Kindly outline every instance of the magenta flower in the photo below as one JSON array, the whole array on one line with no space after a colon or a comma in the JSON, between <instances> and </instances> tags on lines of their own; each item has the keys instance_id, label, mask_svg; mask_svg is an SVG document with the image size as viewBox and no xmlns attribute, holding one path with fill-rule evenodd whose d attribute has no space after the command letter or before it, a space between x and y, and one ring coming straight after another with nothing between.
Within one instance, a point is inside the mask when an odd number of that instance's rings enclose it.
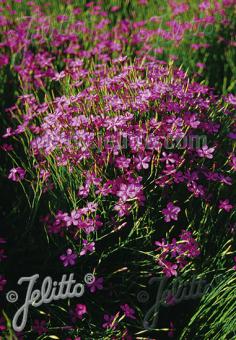
<instances>
[{"instance_id":1,"label":"magenta flower","mask_svg":"<svg viewBox=\"0 0 236 340\"><path fill-rule=\"evenodd\" d=\"M120 201L114 206L114 210L118 212L118 216L121 217L129 214L129 210L131 207L129 204L125 203L124 203L121 201Z\"/></svg>"},{"instance_id":2,"label":"magenta flower","mask_svg":"<svg viewBox=\"0 0 236 340\"><path fill-rule=\"evenodd\" d=\"M9 144L6 143L2 145L1 148L3 150L7 152L13 151L13 146Z\"/></svg>"},{"instance_id":3,"label":"magenta flower","mask_svg":"<svg viewBox=\"0 0 236 340\"><path fill-rule=\"evenodd\" d=\"M156 250L161 253L157 257L158 264L162 267L163 273L168 277L177 276L177 270L184 268L187 264L189 258L194 258L200 255L200 251L198 245L194 238L192 236L191 232L184 230L183 229L180 235L179 234L180 240L178 243L174 237L171 243L167 243L163 238L161 242L155 242L155 244L159 246ZM172 262L175 257L175 263Z\"/></svg>"},{"instance_id":4,"label":"magenta flower","mask_svg":"<svg viewBox=\"0 0 236 340\"><path fill-rule=\"evenodd\" d=\"M181 209L173 204L174 203L170 202L168 203L166 208L162 210L163 215L165 216L164 218L165 222L171 222L169 221L173 220L177 221L178 217L178 215Z\"/></svg>"},{"instance_id":5,"label":"magenta flower","mask_svg":"<svg viewBox=\"0 0 236 340\"><path fill-rule=\"evenodd\" d=\"M207 66L203 63L198 62L196 65L198 68L203 69Z\"/></svg>"},{"instance_id":6,"label":"magenta flower","mask_svg":"<svg viewBox=\"0 0 236 340\"><path fill-rule=\"evenodd\" d=\"M16 167L18 168L12 168L10 171L10 175L9 173L8 179L10 179L14 181L20 181L25 177L25 173L26 173L24 169L20 167Z\"/></svg>"},{"instance_id":7,"label":"magenta flower","mask_svg":"<svg viewBox=\"0 0 236 340\"><path fill-rule=\"evenodd\" d=\"M78 191L77 195L82 197L84 198L88 197L90 188L88 187L90 186L82 186L78 189L80 190Z\"/></svg>"},{"instance_id":8,"label":"magenta flower","mask_svg":"<svg viewBox=\"0 0 236 340\"><path fill-rule=\"evenodd\" d=\"M136 183L126 184L122 183L119 188L119 189L116 194L120 199L120 200L124 202L130 199L136 199L140 201L144 200L143 199L142 185L138 184L140 183Z\"/></svg>"},{"instance_id":9,"label":"magenta flower","mask_svg":"<svg viewBox=\"0 0 236 340\"><path fill-rule=\"evenodd\" d=\"M116 166L121 169L125 169L129 168L131 161L131 159L129 159L123 156L119 157L117 157L116 160Z\"/></svg>"},{"instance_id":10,"label":"magenta flower","mask_svg":"<svg viewBox=\"0 0 236 340\"><path fill-rule=\"evenodd\" d=\"M87 284L88 287L91 293L93 293L97 290L102 290L103 288L103 283L104 279L101 277L99 278L95 278L94 282L90 284Z\"/></svg>"},{"instance_id":11,"label":"magenta flower","mask_svg":"<svg viewBox=\"0 0 236 340\"><path fill-rule=\"evenodd\" d=\"M75 210L74 209L71 213L71 214L69 217L68 215L64 217L64 221L65 221L67 226L72 226L70 225L78 226L80 219L81 216L79 212Z\"/></svg>"},{"instance_id":12,"label":"magenta flower","mask_svg":"<svg viewBox=\"0 0 236 340\"><path fill-rule=\"evenodd\" d=\"M104 321L105 321L102 325L103 328L110 329L115 329L117 326L118 325L117 322L114 322L115 318L115 317L116 316L112 315L105 314L104 317Z\"/></svg>"},{"instance_id":13,"label":"magenta flower","mask_svg":"<svg viewBox=\"0 0 236 340\"><path fill-rule=\"evenodd\" d=\"M60 258L60 259L63 263L64 267L66 267L70 265L71 266L73 266L75 264L77 257L78 256L74 253L73 253L72 249L67 249L66 253L65 255L61 255Z\"/></svg>"},{"instance_id":14,"label":"magenta flower","mask_svg":"<svg viewBox=\"0 0 236 340\"><path fill-rule=\"evenodd\" d=\"M127 304L123 304L125 305L121 305L120 307L123 311L126 317L133 319L136 319L135 314L135 310L128 306L130 305Z\"/></svg>"},{"instance_id":15,"label":"magenta flower","mask_svg":"<svg viewBox=\"0 0 236 340\"><path fill-rule=\"evenodd\" d=\"M88 251L91 252L93 252L95 249L95 242L93 242L89 243L87 240L83 240L83 248L80 253L80 257L81 256L85 255Z\"/></svg>"},{"instance_id":16,"label":"magenta flower","mask_svg":"<svg viewBox=\"0 0 236 340\"><path fill-rule=\"evenodd\" d=\"M149 165L151 158L150 156L146 156L142 155L138 154L140 155L136 155L138 156L134 158L134 162L135 160L137 170L148 169L149 167Z\"/></svg>"},{"instance_id":17,"label":"magenta flower","mask_svg":"<svg viewBox=\"0 0 236 340\"><path fill-rule=\"evenodd\" d=\"M159 265L163 268L163 272L166 277L178 276L177 275L177 271L178 265L165 260L159 260Z\"/></svg>"},{"instance_id":18,"label":"magenta flower","mask_svg":"<svg viewBox=\"0 0 236 340\"><path fill-rule=\"evenodd\" d=\"M228 199L224 200L221 200L219 204L219 208L224 210L228 212L232 210L233 206L230 204Z\"/></svg>"},{"instance_id":19,"label":"magenta flower","mask_svg":"<svg viewBox=\"0 0 236 340\"><path fill-rule=\"evenodd\" d=\"M83 315L87 313L87 309L86 305L82 304L77 304L75 310L75 316L76 316L80 319L82 319Z\"/></svg>"},{"instance_id":20,"label":"magenta flower","mask_svg":"<svg viewBox=\"0 0 236 340\"><path fill-rule=\"evenodd\" d=\"M210 148L209 149L207 145L204 145L202 148L197 150L198 155L203 158L205 158L212 159L213 157L212 153L215 151L215 147Z\"/></svg>"},{"instance_id":21,"label":"magenta flower","mask_svg":"<svg viewBox=\"0 0 236 340\"><path fill-rule=\"evenodd\" d=\"M231 158L230 163L233 169L236 171L236 156L234 155L232 155Z\"/></svg>"},{"instance_id":22,"label":"magenta flower","mask_svg":"<svg viewBox=\"0 0 236 340\"><path fill-rule=\"evenodd\" d=\"M229 94L226 100L226 101L234 106L236 106L236 96L232 95L234 94Z\"/></svg>"}]
</instances>

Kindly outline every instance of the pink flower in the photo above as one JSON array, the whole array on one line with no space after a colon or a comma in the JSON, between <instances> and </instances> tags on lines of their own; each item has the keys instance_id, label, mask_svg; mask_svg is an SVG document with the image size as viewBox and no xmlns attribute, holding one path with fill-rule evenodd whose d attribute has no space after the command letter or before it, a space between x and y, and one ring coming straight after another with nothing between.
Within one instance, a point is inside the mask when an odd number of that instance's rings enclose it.
<instances>
[{"instance_id":1,"label":"pink flower","mask_svg":"<svg viewBox=\"0 0 236 340\"><path fill-rule=\"evenodd\" d=\"M13 151L13 146L10 144L4 143L1 147L1 149L7 152L12 151Z\"/></svg>"},{"instance_id":2,"label":"pink flower","mask_svg":"<svg viewBox=\"0 0 236 340\"><path fill-rule=\"evenodd\" d=\"M8 179L10 179L14 181L20 181L24 178L25 174L26 173L24 169L20 167L16 167L18 168L12 168L10 171L10 175L9 173Z\"/></svg>"},{"instance_id":3,"label":"pink flower","mask_svg":"<svg viewBox=\"0 0 236 340\"><path fill-rule=\"evenodd\" d=\"M102 325L103 328L111 329L115 329L117 326L117 322L114 322L115 318L115 317L116 316L112 315L105 314L104 317L104 321L105 321Z\"/></svg>"},{"instance_id":4,"label":"pink flower","mask_svg":"<svg viewBox=\"0 0 236 340\"><path fill-rule=\"evenodd\" d=\"M211 3L208 1L203 1L203 2L199 4L199 9L203 11L209 9L211 7Z\"/></svg>"},{"instance_id":5,"label":"pink flower","mask_svg":"<svg viewBox=\"0 0 236 340\"><path fill-rule=\"evenodd\" d=\"M205 158L212 159L213 157L212 153L215 151L215 147L210 148L209 149L207 145L204 145L202 148L197 150L198 155L203 158Z\"/></svg>"},{"instance_id":6,"label":"pink flower","mask_svg":"<svg viewBox=\"0 0 236 340\"><path fill-rule=\"evenodd\" d=\"M82 319L83 315L87 313L87 309L86 305L82 304L77 304L75 310L75 315L80 319Z\"/></svg>"},{"instance_id":7,"label":"pink flower","mask_svg":"<svg viewBox=\"0 0 236 340\"><path fill-rule=\"evenodd\" d=\"M111 8L111 12L115 12L119 10L121 8L118 6L112 6Z\"/></svg>"},{"instance_id":8,"label":"pink flower","mask_svg":"<svg viewBox=\"0 0 236 340\"><path fill-rule=\"evenodd\" d=\"M63 263L64 267L67 267L68 265L72 265L71 266L75 264L77 257L78 256L74 253L73 253L72 249L67 249L66 253L65 255L61 255L60 258L60 259Z\"/></svg>"},{"instance_id":9,"label":"pink flower","mask_svg":"<svg viewBox=\"0 0 236 340\"><path fill-rule=\"evenodd\" d=\"M165 219L164 217L165 222L171 222L169 221L173 220L177 221L178 217L178 215L181 209L173 204L174 203L170 202L168 203L166 208L162 210L162 212L165 217Z\"/></svg>"},{"instance_id":10,"label":"pink flower","mask_svg":"<svg viewBox=\"0 0 236 340\"><path fill-rule=\"evenodd\" d=\"M232 95L234 94L229 94L226 100L226 101L234 106L236 106L236 96Z\"/></svg>"},{"instance_id":11,"label":"pink flower","mask_svg":"<svg viewBox=\"0 0 236 340\"><path fill-rule=\"evenodd\" d=\"M88 197L89 193L89 186L85 185L87 186L82 186L80 187L78 192L77 195L82 197L84 198Z\"/></svg>"},{"instance_id":12,"label":"pink flower","mask_svg":"<svg viewBox=\"0 0 236 340\"><path fill-rule=\"evenodd\" d=\"M121 305L120 307L123 311L126 317L133 319L136 319L135 315L133 314L135 314L135 310L128 306L130 305L127 304L123 304L125 305Z\"/></svg>"},{"instance_id":13,"label":"pink flower","mask_svg":"<svg viewBox=\"0 0 236 340\"><path fill-rule=\"evenodd\" d=\"M129 204L125 203L124 203L121 201L120 201L114 206L114 210L118 212L118 216L121 217L129 214L129 210L131 207Z\"/></svg>"},{"instance_id":14,"label":"pink flower","mask_svg":"<svg viewBox=\"0 0 236 340\"><path fill-rule=\"evenodd\" d=\"M200 63L200 62L196 64L197 67L201 69L203 69L207 66L203 63Z\"/></svg>"},{"instance_id":15,"label":"pink flower","mask_svg":"<svg viewBox=\"0 0 236 340\"><path fill-rule=\"evenodd\" d=\"M158 263L159 263L159 265L163 268L163 272L166 277L177 276L177 273L178 265L165 260L161 260L161 258Z\"/></svg>"},{"instance_id":16,"label":"pink flower","mask_svg":"<svg viewBox=\"0 0 236 340\"><path fill-rule=\"evenodd\" d=\"M117 157L116 160L116 166L121 169L129 168L131 161L131 160L123 156L119 156L121 157Z\"/></svg>"},{"instance_id":17,"label":"pink flower","mask_svg":"<svg viewBox=\"0 0 236 340\"><path fill-rule=\"evenodd\" d=\"M233 154L232 153L230 160L230 164L235 171L236 171L236 156Z\"/></svg>"},{"instance_id":18,"label":"pink flower","mask_svg":"<svg viewBox=\"0 0 236 340\"><path fill-rule=\"evenodd\" d=\"M67 226L72 226L70 225L78 226L80 219L81 216L79 212L75 210L72 211L70 216L66 216L64 217L64 221L65 221Z\"/></svg>"},{"instance_id":19,"label":"pink flower","mask_svg":"<svg viewBox=\"0 0 236 340\"><path fill-rule=\"evenodd\" d=\"M230 204L228 199L224 200L221 200L219 204L219 208L224 210L228 212L232 210L233 206Z\"/></svg>"},{"instance_id":20,"label":"pink flower","mask_svg":"<svg viewBox=\"0 0 236 340\"><path fill-rule=\"evenodd\" d=\"M150 156L146 156L142 155L139 154L138 156L134 158L134 162L135 160L137 170L148 169L149 167L149 163L151 159L151 157Z\"/></svg>"},{"instance_id":21,"label":"pink flower","mask_svg":"<svg viewBox=\"0 0 236 340\"><path fill-rule=\"evenodd\" d=\"M81 256L85 255L88 251L91 252L93 252L95 249L95 242L93 242L89 243L87 240L83 240L83 248L80 253L80 257Z\"/></svg>"},{"instance_id":22,"label":"pink flower","mask_svg":"<svg viewBox=\"0 0 236 340\"><path fill-rule=\"evenodd\" d=\"M97 278L95 278L94 282L90 284L87 284L88 287L91 293L94 293L98 288L98 290L102 290L103 288L103 283L104 279L102 277L100 278L95 279Z\"/></svg>"}]
</instances>

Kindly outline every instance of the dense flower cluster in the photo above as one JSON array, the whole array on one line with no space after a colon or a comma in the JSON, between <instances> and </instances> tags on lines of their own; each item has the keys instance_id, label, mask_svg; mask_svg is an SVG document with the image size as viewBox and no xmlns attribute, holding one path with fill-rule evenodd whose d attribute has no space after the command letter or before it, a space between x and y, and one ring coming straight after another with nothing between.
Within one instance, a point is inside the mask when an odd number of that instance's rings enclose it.
<instances>
[{"instance_id":1,"label":"dense flower cluster","mask_svg":"<svg viewBox=\"0 0 236 340\"><path fill-rule=\"evenodd\" d=\"M88 234L102 227L103 224L97 212L100 208L94 197L106 200L110 196L113 208L119 217L129 215L134 205L143 206L146 199L145 191L150 183L150 176L157 189L162 188L184 187L197 198L207 201L211 201L211 194L205 183L218 182L225 186L232 186L232 179L228 173L234 159L230 144L225 155L225 161L228 165L224 168L215 166L215 160L221 152L221 147L216 140L221 132L221 121L231 120L228 126L233 129L234 124L233 107L222 108L221 99L216 97L206 86L191 82L182 71L172 69L154 62L150 62L141 66L140 63L130 66L117 64L105 73L103 68L94 71L96 78L91 78L91 84L76 95L58 97L54 101L39 104L32 94L21 98L22 107L29 107L20 125L14 130L9 128L4 137L20 135L29 133L34 137L30 143L31 151L38 162L36 167L46 188L51 184L52 168L51 159L54 159L58 167L65 167L71 175L79 173L77 193L78 199L88 200L87 205L69 212L58 211L49 228L51 232L58 233L67 230L77 233L78 227ZM162 210L165 222L176 221L181 210L170 201L166 208ZM19 167L11 170L9 177L14 180L22 179L25 175L25 171ZM211 112L220 112L221 117L210 119ZM225 205L220 201L220 207L226 210ZM184 145L178 143L185 139ZM15 113L20 108L14 107Z\"/></svg>"},{"instance_id":2,"label":"dense flower cluster","mask_svg":"<svg viewBox=\"0 0 236 340\"><path fill-rule=\"evenodd\" d=\"M165 240L155 242L155 245L159 246L157 249L160 253L157 257L158 264L163 268L163 272L167 277L176 276L179 270L185 267L188 263L187 259L197 257L200 253L198 246L195 240L192 236L191 232L183 230L179 236L180 240L178 243L176 239L173 239L171 243L165 242ZM173 264L173 259L175 261Z\"/></svg>"},{"instance_id":3,"label":"dense flower cluster","mask_svg":"<svg viewBox=\"0 0 236 340\"><path fill-rule=\"evenodd\" d=\"M229 31L228 36L215 35L216 44L225 49L235 47L235 39L233 22L231 18L235 0L219 1L215 0L211 3L207 1L203 1L192 15L190 6L186 3L180 4L170 0L167 4L159 9L159 15L137 21L127 18L118 20L112 25L113 18L112 14L120 11L120 7L104 8L106 4L102 2L87 4L84 9L77 7L69 15L57 15L59 27L55 28L51 26L50 18L46 15L47 5L41 7L32 2L28 3L28 9L31 15L18 20L17 13L7 2L3 0L2 11L0 18L0 33L2 37L0 60L0 68L11 65L12 59L16 61L12 71L20 76L22 86L26 89L47 86L49 81L57 82L63 80L68 74L72 76L75 84L80 84L86 76L92 62L105 64L110 62L124 53L130 57L156 54L161 58L168 56L175 60L183 57L173 54L173 45L175 48L174 53L178 54L178 47L187 42L188 46L195 54L195 69L199 71L205 67L204 60L199 61L199 50L208 50L215 47L209 40L209 36L214 34L223 27ZM86 60L86 70L82 69L82 60ZM170 10L170 18L165 14ZM190 19L186 21L186 12ZM92 18L88 23L88 16Z\"/></svg>"}]
</instances>

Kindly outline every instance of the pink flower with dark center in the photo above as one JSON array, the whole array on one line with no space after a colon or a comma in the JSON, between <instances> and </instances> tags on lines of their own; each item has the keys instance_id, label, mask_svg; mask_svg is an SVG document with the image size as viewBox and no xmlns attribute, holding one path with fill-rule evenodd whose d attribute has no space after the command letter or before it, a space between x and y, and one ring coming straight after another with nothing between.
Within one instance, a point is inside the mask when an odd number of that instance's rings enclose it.
<instances>
[{"instance_id":1,"label":"pink flower with dark center","mask_svg":"<svg viewBox=\"0 0 236 340\"><path fill-rule=\"evenodd\" d=\"M166 217L164 217L165 222L171 222L169 221L173 220L177 221L178 217L178 215L181 210L178 206L176 206L171 202L169 202L166 208L162 210L162 214Z\"/></svg>"},{"instance_id":2,"label":"pink flower with dark center","mask_svg":"<svg viewBox=\"0 0 236 340\"><path fill-rule=\"evenodd\" d=\"M25 178L25 173L26 173L24 169L20 167L16 167L18 168L13 168L10 170L10 174L9 174L8 178L14 181L20 181Z\"/></svg>"},{"instance_id":3,"label":"pink flower with dark center","mask_svg":"<svg viewBox=\"0 0 236 340\"><path fill-rule=\"evenodd\" d=\"M67 249L66 253L65 255L61 255L60 258L60 259L63 263L64 267L66 267L70 265L73 266L75 264L77 257L78 256L74 253L73 253L72 249Z\"/></svg>"}]
</instances>

